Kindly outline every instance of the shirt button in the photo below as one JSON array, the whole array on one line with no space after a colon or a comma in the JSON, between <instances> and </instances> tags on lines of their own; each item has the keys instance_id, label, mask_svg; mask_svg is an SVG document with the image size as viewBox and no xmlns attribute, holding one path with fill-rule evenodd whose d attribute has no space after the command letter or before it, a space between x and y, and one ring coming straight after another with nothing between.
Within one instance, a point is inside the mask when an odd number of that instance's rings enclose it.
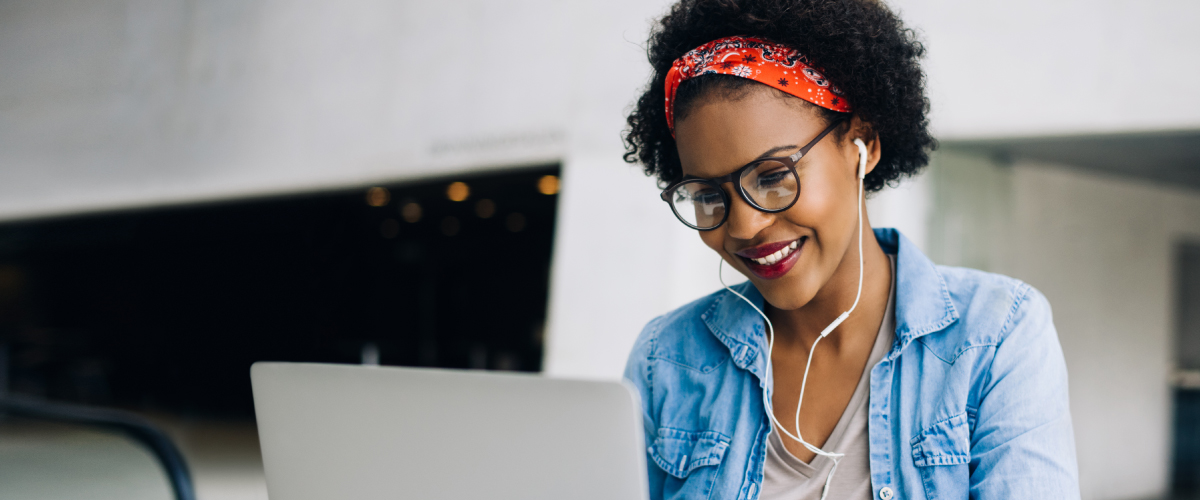
<instances>
[{"instance_id":1,"label":"shirt button","mask_svg":"<svg viewBox=\"0 0 1200 500\"><path fill-rule=\"evenodd\" d=\"M893 490L889 487L883 487L879 492L879 496L881 500L891 500L894 495Z\"/></svg>"}]
</instances>

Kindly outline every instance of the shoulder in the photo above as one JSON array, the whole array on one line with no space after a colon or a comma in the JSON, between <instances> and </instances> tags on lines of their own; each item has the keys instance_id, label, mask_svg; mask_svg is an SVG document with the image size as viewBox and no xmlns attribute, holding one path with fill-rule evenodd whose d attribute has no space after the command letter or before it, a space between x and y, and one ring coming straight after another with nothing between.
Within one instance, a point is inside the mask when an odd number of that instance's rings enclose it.
<instances>
[{"instance_id":1,"label":"shoulder","mask_svg":"<svg viewBox=\"0 0 1200 500\"><path fill-rule=\"evenodd\" d=\"M728 358L728 351L712 333L704 321L705 316L712 313L729 292L722 289L673 310L652 320L643 328L634 345L627 362L626 378L632 379L652 361L666 361L681 367L701 371L708 371Z\"/></svg>"},{"instance_id":2,"label":"shoulder","mask_svg":"<svg viewBox=\"0 0 1200 500\"><path fill-rule=\"evenodd\" d=\"M998 346L1010 338L1016 331L1050 323L1050 305L1044 295L1024 281L999 274L958 267L936 266L936 270L944 282L948 293L950 302L958 316L957 320L945 329L919 338L920 342L945 361L952 362L965 351L977 347ZM1053 336L1055 331L1051 328L1033 328Z\"/></svg>"}]
</instances>

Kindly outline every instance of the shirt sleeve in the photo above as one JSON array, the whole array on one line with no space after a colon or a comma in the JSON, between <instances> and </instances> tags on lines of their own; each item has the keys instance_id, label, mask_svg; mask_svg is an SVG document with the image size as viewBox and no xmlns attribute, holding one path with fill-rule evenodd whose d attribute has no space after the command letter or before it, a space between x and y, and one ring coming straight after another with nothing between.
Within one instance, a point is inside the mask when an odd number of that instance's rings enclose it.
<instances>
[{"instance_id":1,"label":"shirt sleeve","mask_svg":"<svg viewBox=\"0 0 1200 500\"><path fill-rule=\"evenodd\" d=\"M1059 499L1076 499L1080 497L1075 449L1068 397L1068 380L1065 362L1053 322L1049 303L1042 294L1028 285L1019 288L1018 298L1005 324L1006 333L995 351L990 368L980 388L977 418L972 435L970 471L970 498L982 500L1024 498Z\"/></svg>"},{"instance_id":2,"label":"shirt sleeve","mask_svg":"<svg viewBox=\"0 0 1200 500\"><path fill-rule=\"evenodd\" d=\"M653 417L653 400L651 396L652 382L651 367L649 357L653 347L654 337L658 324L662 318L657 318L646 325L636 341L627 361L623 377L636 388L641 399L641 405L643 416L644 444L647 448L653 444L658 422ZM648 472L649 498L653 500L658 500L662 498L663 485L666 473L657 466L649 456L647 450L646 463Z\"/></svg>"}]
</instances>

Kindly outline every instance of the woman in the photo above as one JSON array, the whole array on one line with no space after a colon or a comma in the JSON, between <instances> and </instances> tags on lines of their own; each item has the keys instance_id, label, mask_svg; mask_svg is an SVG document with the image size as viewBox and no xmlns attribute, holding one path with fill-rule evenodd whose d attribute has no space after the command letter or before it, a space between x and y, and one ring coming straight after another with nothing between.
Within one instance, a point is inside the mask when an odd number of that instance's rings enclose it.
<instances>
[{"instance_id":1,"label":"woman","mask_svg":"<svg viewBox=\"0 0 1200 500\"><path fill-rule=\"evenodd\" d=\"M895 229L871 230L862 195L920 171L936 144L928 131L922 73L918 63L924 49L886 6L873 0L682 0L655 26L648 50L655 76L629 118L626 160L639 162L664 185L663 200L722 260L748 277L749 282L710 295L652 321L641 334L628 361L625 377L638 388L643 400L651 495L655 499L954 498L1050 499L1079 497L1065 365L1045 297L1015 279L973 270L935 266Z\"/></svg>"}]
</instances>

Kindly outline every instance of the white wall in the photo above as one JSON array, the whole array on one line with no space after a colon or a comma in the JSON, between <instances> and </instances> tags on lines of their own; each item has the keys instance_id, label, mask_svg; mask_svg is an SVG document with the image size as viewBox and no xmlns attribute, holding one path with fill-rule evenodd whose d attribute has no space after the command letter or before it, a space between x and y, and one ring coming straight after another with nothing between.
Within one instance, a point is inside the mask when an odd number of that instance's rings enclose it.
<instances>
[{"instance_id":1,"label":"white wall","mask_svg":"<svg viewBox=\"0 0 1200 500\"><path fill-rule=\"evenodd\" d=\"M299 2L220 0L86 0L43 2L28 0L0 2L0 109L0 219L369 184L378 181L560 160L564 154L566 129L575 94L567 82L585 61L573 52L593 40L575 36L576 29L590 21L569 4L547 0L396 2L381 0Z\"/></svg>"},{"instance_id":2,"label":"white wall","mask_svg":"<svg viewBox=\"0 0 1200 500\"><path fill-rule=\"evenodd\" d=\"M935 128L941 138L1016 136L1188 128L1200 127L1200 93L1193 91L1200 74L1197 49L1200 45L1200 31L1193 26L1200 17L1200 2L1188 0L890 0L906 21L924 35L930 57L924 66L929 76Z\"/></svg>"},{"instance_id":3,"label":"white wall","mask_svg":"<svg viewBox=\"0 0 1200 500\"><path fill-rule=\"evenodd\" d=\"M1037 287L1050 299L1068 367L1083 498L1088 499L1123 499L1152 497L1166 493L1170 469L1172 400L1168 382L1174 342L1173 303L1174 244L1200 235L1200 193L1091 174L1075 168L1023 162L1008 167L980 157L950 152L938 156L932 180L938 201L931 233L935 234L932 254L940 263L978 267L1008 273ZM975 196L982 192L991 197L990 201Z\"/></svg>"}]
</instances>

